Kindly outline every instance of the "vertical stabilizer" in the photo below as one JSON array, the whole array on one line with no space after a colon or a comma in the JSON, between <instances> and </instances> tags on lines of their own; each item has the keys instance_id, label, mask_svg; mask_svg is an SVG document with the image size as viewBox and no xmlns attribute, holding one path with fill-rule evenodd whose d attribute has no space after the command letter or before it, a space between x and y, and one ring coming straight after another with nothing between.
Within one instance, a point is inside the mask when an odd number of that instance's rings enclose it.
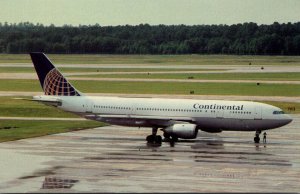
<instances>
[{"instance_id":1,"label":"vertical stabilizer","mask_svg":"<svg viewBox=\"0 0 300 194\"><path fill-rule=\"evenodd\" d=\"M44 91L45 95L68 96L79 96L81 95L79 91L75 89L59 71L50 61L44 53L38 52L31 52L30 55L36 71L40 81L40 83Z\"/></svg>"}]
</instances>

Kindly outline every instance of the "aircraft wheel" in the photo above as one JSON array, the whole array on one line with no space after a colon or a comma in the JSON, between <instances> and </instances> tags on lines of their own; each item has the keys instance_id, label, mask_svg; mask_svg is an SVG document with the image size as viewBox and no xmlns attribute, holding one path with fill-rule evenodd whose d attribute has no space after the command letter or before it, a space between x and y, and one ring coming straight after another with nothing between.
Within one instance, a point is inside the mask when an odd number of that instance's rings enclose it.
<instances>
[{"instance_id":1,"label":"aircraft wheel","mask_svg":"<svg viewBox=\"0 0 300 194\"><path fill-rule=\"evenodd\" d=\"M156 136L152 135L148 135L150 136L147 136L146 141L149 143L154 143L161 144L162 142L162 137L160 135Z\"/></svg>"},{"instance_id":2,"label":"aircraft wheel","mask_svg":"<svg viewBox=\"0 0 300 194\"><path fill-rule=\"evenodd\" d=\"M171 140L174 142L177 142L178 141L178 137L174 136L173 135Z\"/></svg>"},{"instance_id":3,"label":"aircraft wheel","mask_svg":"<svg viewBox=\"0 0 300 194\"><path fill-rule=\"evenodd\" d=\"M148 136L147 136L146 140L149 144L150 143L154 142L155 138L155 136L154 135L150 135Z\"/></svg>"},{"instance_id":4,"label":"aircraft wheel","mask_svg":"<svg viewBox=\"0 0 300 194\"><path fill-rule=\"evenodd\" d=\"M164 138L169 139L170 139L170 135L168 133L164 132L163 134Z\"/></svg>"},{"instance_id":5,"label":"aircraft wheel","mask_svg":"<svg viewBox=\"0 0 300 194\"><path fill-rule=\"evenodd\" d=\"M155 143L161 144L162 142L162 137L159 135L155 137Z\"/></svg>"},{"instance_id":6,"label":"aircraft wheel","mask_svg":"<svg viewBox=\"0 0 300 194\"><path fill-rule=\"evenodd\" d=\"M260 141L260 139L257 135L255 138L254 136L254 141L255 143L259 143Z\"/></svg>"}]
</instances>

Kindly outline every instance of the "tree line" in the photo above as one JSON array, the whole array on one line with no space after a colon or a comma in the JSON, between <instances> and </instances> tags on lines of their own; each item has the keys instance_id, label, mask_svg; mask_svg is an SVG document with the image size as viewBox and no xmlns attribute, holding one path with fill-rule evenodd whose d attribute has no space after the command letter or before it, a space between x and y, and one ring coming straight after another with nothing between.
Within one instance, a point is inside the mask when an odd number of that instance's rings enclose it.
<instances>
[{"instance_id":1,"label":"tree line","mask_svg":"<svg viewBox=\"0 0 300 194\"><path fill-rule=\"evenodd\" d=\"M0 53L26 53L34 51L40 51L48 53L98 54L203 54L227 54L250 55L300 55L300 22L294 23L287 23L280 24L276 22L270 25L258 25L252 22L248 23L229 25L195 25L191 26L183 25L154 25L142 24L134 26L130 25L118 26L83 25L75 26L67 25L61 26L34 24L28 22L24 22L17 24L10 24L6 23L0 23Z\"/></svg>"}]
</instances>

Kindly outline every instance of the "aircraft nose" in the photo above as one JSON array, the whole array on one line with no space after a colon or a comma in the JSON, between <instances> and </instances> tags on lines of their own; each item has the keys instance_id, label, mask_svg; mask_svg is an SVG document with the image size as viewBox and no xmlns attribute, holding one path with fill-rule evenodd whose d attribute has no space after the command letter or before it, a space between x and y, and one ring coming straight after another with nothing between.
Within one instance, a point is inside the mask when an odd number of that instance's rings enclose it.
<instances>
[{"instance_id":1,"label":"aircraft nose","mask_svg":"<svg viewBox=\"0 0 300 194\"><path fill-rule=\"evenodd\" d=\"M293 119L290 115L286 114L284 120L283 118L284 125L289 124L291 122L292 122Z\"/></svg>"}]
</instances>

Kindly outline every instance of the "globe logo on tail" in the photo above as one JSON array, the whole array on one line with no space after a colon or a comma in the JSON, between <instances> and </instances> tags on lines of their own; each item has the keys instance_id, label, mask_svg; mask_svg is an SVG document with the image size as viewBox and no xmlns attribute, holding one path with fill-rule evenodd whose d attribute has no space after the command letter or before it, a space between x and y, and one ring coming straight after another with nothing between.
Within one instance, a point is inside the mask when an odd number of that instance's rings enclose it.
<instances>
[{"instance_id":1,"label":"globe logo on tail","mask_svg":"<svg viewBox=\"0 0 300 194\"><path fill-rule=\"evenodd\" d=\"M61 73L54 68L50 71L49 71L44 80L44 82L43 87L45 95L49 95L66 96L80 96L80 95L69 82L65 79Z\"/></svg>"}]
</instances>

